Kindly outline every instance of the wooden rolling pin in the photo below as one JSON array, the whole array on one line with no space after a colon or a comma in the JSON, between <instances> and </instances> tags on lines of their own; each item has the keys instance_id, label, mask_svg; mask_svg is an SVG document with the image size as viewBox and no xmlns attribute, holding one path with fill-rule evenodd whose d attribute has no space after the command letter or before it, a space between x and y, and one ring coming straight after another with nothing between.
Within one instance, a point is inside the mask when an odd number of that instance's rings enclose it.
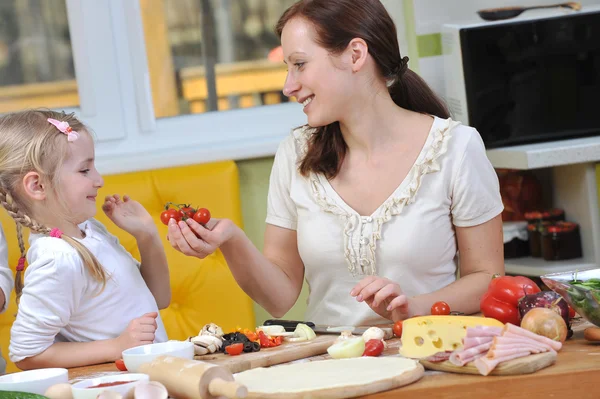
<instances>
[{"instance_id":1,"label":"wooden rolling pin","mask_svg":"<svg viewBox=\"0 0 600 399\"><path fill-rule=\"evenodd\" d=\"M151 381L157 381L161 383L167 388L169 395L181 399L200 399L245 398L248 392L246 386L235 381L231 372L226 368L206 362L169 356L161 356L156 358L151 362L142 364L139 371L149 375Z\"/></svg>"}]
</instances>

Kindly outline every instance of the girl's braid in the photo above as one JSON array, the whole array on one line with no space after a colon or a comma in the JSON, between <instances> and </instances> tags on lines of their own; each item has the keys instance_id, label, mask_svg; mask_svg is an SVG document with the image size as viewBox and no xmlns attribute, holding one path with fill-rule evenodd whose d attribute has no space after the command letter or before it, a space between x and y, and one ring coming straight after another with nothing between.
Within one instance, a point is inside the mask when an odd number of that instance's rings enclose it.
<instances>
[{"instance_id":1,"label":"girl's braid","mask_svg":"<svg viewBox=\"0 0 600 399\"><path fill-rule=\"evenodd\" d=\"M23 287L23 277L22 277L26 256L25 245L22 232L22 226L26 227L35 232L48 234L50 229L37 223L19 209L18 205L14 201L10 193L0 187L0 202L10 216L15 220L16 226L18 243L21 255L16 270L15 285L16 301L18 306Z\"/></svg>"}]
</instances>

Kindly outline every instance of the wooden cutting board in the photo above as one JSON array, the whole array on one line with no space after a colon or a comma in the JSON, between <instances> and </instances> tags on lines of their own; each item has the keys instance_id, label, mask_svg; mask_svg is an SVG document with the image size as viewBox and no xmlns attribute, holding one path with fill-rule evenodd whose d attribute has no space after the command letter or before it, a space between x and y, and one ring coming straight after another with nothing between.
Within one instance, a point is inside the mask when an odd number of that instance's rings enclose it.
<instances>
[{"instance_id":1,"label":"wooden cutting board","mask_svg":"<svg viewBox=\"0 0 600 399\"><path fill-rule=\"evenodd\" d=\"M233 376L237 381L246 385L248 389L248 399L291 399L326 398L331 399L356 397L394 389L418 381L424 374L423 366L417 362L411 361L417 367L407 371L403 370L405 362L412 360L395 357L362 357L358 358L295 363L263 369L250 370Z\"/></svg>"},{"instance_id":2,"label":"wooden cutting board","mask_svg":"<svg viewBox=\"0 0 600 399\"><path fill-rule=\"evenodd\" d=\"M338 335L332 334L323 334L310 341L292 342L284 342L281 346L270 348L261 348L259 352L245 353L234 356L221 353L217 353L208 355L195 356L195 359L209 362L221 366L225 367L233 373L239 372L259 367L265 367L301 359L326 353L328 347L332 345Z\"/></svg>"},{"instance_id":3,"label":"wooden cutting board","mask_svg":"<svg viewBox=\"0 0 600 399\"><path fill-rule=\"evenodd\" d=\"M529 374L554 364L557 356L556 352L544 352L546 353L535 354L500 363L494 369L490 374L500 376ZM464 374L468 374L481 375L476 367L471 362L463 366L457 366L449 361L437 362L432 362L420 360L426 369Z\"/></svg>"}]
</instances>

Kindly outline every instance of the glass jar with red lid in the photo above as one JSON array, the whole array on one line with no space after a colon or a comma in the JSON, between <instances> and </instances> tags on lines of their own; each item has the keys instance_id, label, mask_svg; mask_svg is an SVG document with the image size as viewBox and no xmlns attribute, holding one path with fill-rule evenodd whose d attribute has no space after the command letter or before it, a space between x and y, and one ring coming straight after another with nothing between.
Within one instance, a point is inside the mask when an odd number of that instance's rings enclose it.
<instances>
[{"instance_id":1,"label":"glass jar with red lid","mask_svg":"<svg viewBox=\"0 0 600 399\"><path fill-rule=\"evenodd\" d=\"M531 211L524 214L525 219L530 223L537 223L543 221L565 221L565 214L564 209L554 208L549 210L537 211Z\"/></svg>"},{"instance_id":2,"label":"glass jar with red lid","mask_svg":"<svg viewBox=\"0 0 600 399\"><path fill-rule=\"evenodd\" d=\"M553 224L553 222L547 221L538 221L540 222L531 223L527 225L529 240L530 253L532 257L542 257L542 248L541 250L542 242L542 232L549 226Z\"/></svg>"},{"instance_id":3,"label":"glass jar with red lid","mask_svg":"<svg viewBox=\"0 0 600 399\"><path fill-rule=\"evenodd\" d=\"M528 232L527 229L527 222L523 221L519 222L504 222L503 225L504 251L504 258L507 259L523 257L530 255Z\"/></svg>"},{"instance_id":4,"label":"glass jar with red lid","mask_svg":"<svg viewBox=\"0 0 600 399\"><path fill-rule=\"evenodd\" d=\"M542 257L546 260L564 260L578 258L582 257L582 250L579 225L577 223L560 221L546 227L542 233L541 231L542 239L541 245Z\"/></svg>"}]
</instances>

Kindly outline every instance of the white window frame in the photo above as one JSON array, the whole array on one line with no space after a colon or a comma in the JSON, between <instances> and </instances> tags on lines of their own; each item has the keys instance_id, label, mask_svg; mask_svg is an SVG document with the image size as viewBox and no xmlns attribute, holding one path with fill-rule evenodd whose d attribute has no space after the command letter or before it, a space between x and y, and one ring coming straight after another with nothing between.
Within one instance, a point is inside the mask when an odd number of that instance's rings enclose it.
<instances>
[{"instance_id":1,"label":"white window frame","mask_svg":"<svg viewBox=\"0 0 600 399\"><path fill-rule=\"evenodd\" d=\"M301 105L294 102L243 109L183 115L156 119L154 112L139 0L66 0L71 41L81 107L74 110L94 131L97 139L96 153L97 167L101 173L118 173L224 160L239 160L274 155L279 144L290 132L292 128L305 124L306 120Z\"/></svg>"}]
</instances>

